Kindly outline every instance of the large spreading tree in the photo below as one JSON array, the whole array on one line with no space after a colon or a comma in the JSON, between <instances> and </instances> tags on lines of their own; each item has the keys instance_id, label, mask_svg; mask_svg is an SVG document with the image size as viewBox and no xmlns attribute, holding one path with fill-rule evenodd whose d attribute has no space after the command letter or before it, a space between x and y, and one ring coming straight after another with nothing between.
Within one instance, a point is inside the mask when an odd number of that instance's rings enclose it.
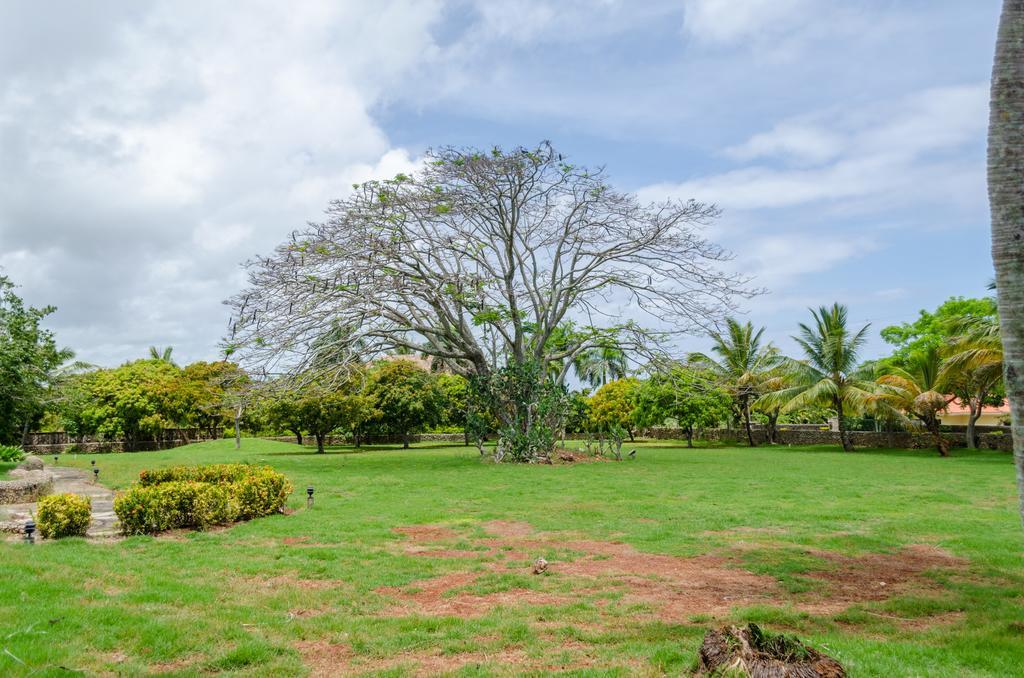
<instances>
[{"instance_id":1,"label":"large spreading tree","mask_svg":"<svg viewBox=\"0 0 1024 678\"><path fill-rule=\"evenodd\" d=\"M419 173L356 185L349 197L331 203L325 220L295 233L271 255L249 263L250 286L231 300L234 312L226 348L259 373L295 372L306 368L318 351L332 354L331 369L402 349L430 357L453 372L484 380L503 367L533 365L527 372L558 382L586 351L606 348L612 335L618 348L645 357L672 351L674 335L710 327L733 308L733 297L750 293L742 276L721 270L728 254L701 234L719 212L714 206L692 201L647 204L610 186L604 171L572 165L547 143L533 149L489 150L446 148L428 153ZM510 415L507 408L496 412L505 435L514 428L524 435L544 417ZM568 335L558 330L572 320L576 329ZM561 366L552 376L550 365Z\"/></svg>"}]
</instances>

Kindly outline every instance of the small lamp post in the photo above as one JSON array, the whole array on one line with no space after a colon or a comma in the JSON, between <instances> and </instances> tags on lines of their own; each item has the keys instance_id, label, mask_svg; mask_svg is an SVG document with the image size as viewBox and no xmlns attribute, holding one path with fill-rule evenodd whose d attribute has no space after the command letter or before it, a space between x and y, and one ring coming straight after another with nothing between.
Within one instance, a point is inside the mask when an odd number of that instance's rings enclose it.
<instances>
[{"instance_id":1,"label":"small lamp post","mask_svg":"<svg viewBox=\"0 0 1024 678\"><path fill-rule=\"evenodd\" d=\"M307 496L307 508L311 508L314 503L314 487L310 485L306 488Z\"/></svg>"},{"instance_id":2,"label":"small lamp post","mask_svg":"<svg viewBox=\"0 0 1024 678\"><path fill-rule=\"evenodd\" d=\"M91 460L91 464L94 468L96 464L96 463L95 459L93 459Z\"/></svg>"},{"instance_id":3,"label":"small lamp post","mask_svg":"<svg viewBox=\"0 0 1024 678\"><path fill-rule=\"evenodd\" d=\"M33 544L34 542L34 533L36 530L36 525L34 521L30 519L26 523L24 527L24 539L26 543Z\"/></svg>"},{"instance_id":4,"label":"small lamp post","mask_svg":"<svg viewBox=\"0 0 1024 678\"><path fill-rule=\"evenodd\" d=\"M53 455L54 463L56 466L58 463L59 458L57 454Z\"/></svg>"},{"instance_id":5,"label":"small lamp post","mask_svg":"<svg viewBox=\"0 0 1024 678\"><path fill-rule=\"evenodd\" d=\"M94 483L98 483L98 481L99 469L94 467L92 470L93 471L94 479Z\"/></svg>"}]
</instances>

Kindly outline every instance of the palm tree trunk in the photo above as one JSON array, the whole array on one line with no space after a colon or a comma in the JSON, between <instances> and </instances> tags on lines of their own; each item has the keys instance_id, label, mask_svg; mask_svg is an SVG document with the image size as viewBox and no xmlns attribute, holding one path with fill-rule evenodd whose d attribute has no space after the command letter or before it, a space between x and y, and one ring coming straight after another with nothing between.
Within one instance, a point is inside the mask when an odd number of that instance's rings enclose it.
<instances>
[{"instance_id":1,"label":"palm tree trunk","mask_svg":"<svg viewBox=\"0 0 1024 678\"><path fill-rule=\"evenodd\" d=\"M992 80L990 122L988 145L988 183L991 212L992 248L1004 358L1005 387L1011 409L1013 448L1020 502L1021 517L1024 522L1024 191L1021 186L1024 175L1024 0L1004 0L996 45Z\"/></svg>"},{"instance_id":2,"label":"palm tree trunk","mask_svg":"<svg viewBox=\"0 0 1024 678\"><path fill-rule=\"evenodd\" d=\"M949 447L947 442L942 434L940 424L938 417L934 415L923 420L927 429L931 434L935 443L937 451L941 457L945 457L949 456Z\"/></svg>"},{"instance_id":3,"label":"palm tree trunk","mask_svg":"<svg viewBox=\"0 0 1024 678\"><path fill-rule=\"evenodd\" d=\"M845 452L853 452L853 447L848 432L846 428L845 419L843 411L843 403L841 399L837 399L835 402L836 406L839 433L842 447Z\"/></svg>"},{"instance_id":4,"label":"palm tree trunk","mask_svg":"<svg viewBox=\"0 0 1024 678\"><path fill-rule=\"evenodd\" d=\"M744 395L742 402L742 407L744 419L744 423L748 439L749 446L753 447L756 446L752 434L752 430L749 406L749 397Z\"/></svg>"}]
</instances>

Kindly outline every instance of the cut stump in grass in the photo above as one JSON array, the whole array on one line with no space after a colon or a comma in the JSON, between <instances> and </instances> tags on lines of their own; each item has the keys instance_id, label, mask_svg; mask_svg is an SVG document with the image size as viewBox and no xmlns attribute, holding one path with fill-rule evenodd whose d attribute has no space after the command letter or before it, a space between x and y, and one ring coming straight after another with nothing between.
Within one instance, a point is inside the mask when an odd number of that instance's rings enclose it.
<instances>
[{"instance_id":1,"label":"cut stump in grass","mask_svg":"<svg viewBox=\"0 0 1024 678\"><path fill-rule=\"evenodd\" d=\"M717 630L709 630L705 636L699 651L698 675L707 676L715 675L744 676L751 678L846 678L845 670L837 661L805 645L795 637L767 633L754 624L749 624L745 627L727 627Z\"/></svg>"}]
</instances>

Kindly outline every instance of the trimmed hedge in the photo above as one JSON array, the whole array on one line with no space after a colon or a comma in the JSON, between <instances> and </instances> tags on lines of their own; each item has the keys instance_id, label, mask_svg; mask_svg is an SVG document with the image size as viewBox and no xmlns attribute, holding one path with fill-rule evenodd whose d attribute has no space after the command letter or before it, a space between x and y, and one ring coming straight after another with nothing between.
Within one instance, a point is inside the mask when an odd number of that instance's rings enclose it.
<instances>
[{"instance_id":1,"label":"trimmed hedge","mask_svg":"<svg viewBox=\"0 0 1024 678\"><path fill-rule=\"evenodd\" d=\"M85 536L91 521L91 500L87 497L71 494L48 495L40 499L36 510L35 519L41 536L47 539L56 539L73 536Z\"/></svg>"},{"instance_id":2,"label":"trimmed hedge","mask_svg":"<svg viewBox=\"0 0 1024 678\"><path fill-rule=\"evenodd\" d=\"M269 467L238 464L220 464L198 467L174 467L141 473L139 483L117 497L113 506L125 535L150 534L176 528L204 528L265 516L281 511L293 488L287 477Z\"/></svg>"}]
</instances>

